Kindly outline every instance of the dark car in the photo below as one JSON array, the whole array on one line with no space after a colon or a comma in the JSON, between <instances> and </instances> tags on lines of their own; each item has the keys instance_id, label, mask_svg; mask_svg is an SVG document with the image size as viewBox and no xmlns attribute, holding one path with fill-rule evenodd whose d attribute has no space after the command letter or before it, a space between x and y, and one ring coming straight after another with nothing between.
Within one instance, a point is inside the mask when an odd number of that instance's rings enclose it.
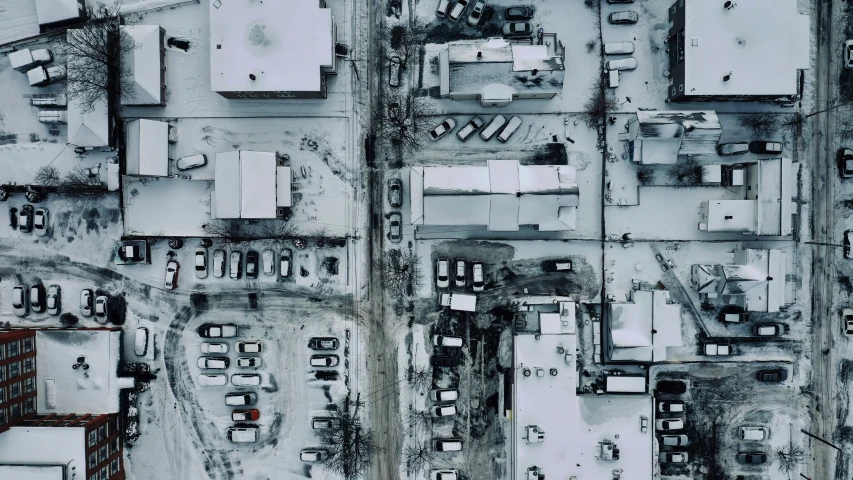
<instances>
[{"instance_id":1,"label":"dark car","mask_svg":"<svg viewBox=\"0 0 853 480\"><path fill-rule=\"evenodd\" d=\"M634 0L607 0L608 4L629 4L634 3Z\"/></svg>"},{"instance_id":2,"label":"dark car","mask_svg":"<svg viewBox=\"0 0 853 480\"><path fill-rule=\"evenodd\" d=\"M761 323L753 325L753 333L755 336L766 337L774 337L782 335L784 332L784 325L777 323Z\"/></svg>"},{"instance_id":3,"label":"dark car","mask_svg":"<svg viewBox=\"0 0 853 480\"><path fill-rule=\"evenodd\" d=\"M567 272L572 270L572 261L569 259L559 259L555 260L547 260L542 262L541 265L542 270L546 272Z\"/></svg>"},{"instance_id":4,"label":"dark car","mask_svg":"<svg viewBox=\"0 0 853 480\"><path fill-rule=\"evenodd\" d=\"M125 323L125 301L124 297L118 296L111 296L108 301L108 318L113 324L122 325Z\"/></svg>"},{"instance_id":5,"label":"dark car","mask_svg":"<svg viewBox=\"0 0 853 480\"><path fill-rule=\"evenodd\" d=\"M750 152L755 153L782 153L783 148L781 142L777 142L769 141L757 140L759 141L751 141L749 144L749 148Z\"/></svg>"},{"instance_id":6,"label":"dark car","mask_svg":"<svg viewBox=\"0 0 853 480\"><path fill-rule=\"evenodd\" d=\"M460 358L452 356L442 355L433 355L431 358L431 365L435 367L458 367L461 363Z\"/></svg>"},{"instance_id":7,"label":"dark car","mask_svg":"<svg viewBox=\"0 0 853 480\"><path fill-rule=\"evenodd\" d=\"M745 464L761 464L766 463L767 457L765 453L761 452L739 452L737 455L738 462Z\"/></svg>"},{"instance_id":8,"label":"dark car","mask_svg":"<svg viewBox=\"0 0 853 480\"><path fill-rule=\"evenodd\" d=\"M12 207L9 209L10 227L13 229L17 229L18 223L18 210L16 207Z\"/></svg>"},{"instance_id":9,"label":"dark car","mask_svg":"<svg viewBox=\"0 0 853 480\"><path fill-rule=\"evenodd\" d=\"M506 20L523 20L532 18L535 12L534 8L526 6L515 6L515 7L506 8L504 16Z\"/></svg>"},{"instance_id":10,"label":"dark car","mask_svg":"<svg viewBox=\"0 0 853 480\"><path fill-rule=\"evenodd\" d=\"M246 257L246 274L247 278L257 278L258 274L258 252L252 250L248 250Z\"/></svg>"},{"instance_id":11,"label":"dark car","mask_svg":"<svg viewBox=\"0 0 853 480\"><path fill-rule=\"evenodd\" d=\"M389 202L392 207L402 207L402 182L400 178L393 178L388 181L388 198Z\"/></svg>"},{"instance_id":12,"label":"dark car","mask_svg":"<svg viewBox=\"0 0 853 480\"><path fill-rule=\"evenodd\" d=\"M339 342L337 338L333 337L312 337L309 341L308 347L314 350L336 350L339 346Z\"/></svg>"},{"instance_id":13,"label":"dark car","mask_svg":"<svg viewBox=\"0 0 853 480\"><path fill-rule=\"evenodd\" d=\"M853 177L853 150L849 148L843 148L838 150L837 155L838 164L840 172L842 178L849 178Z\"/></svg>"},{"instance_id":14,"label":"dark car","mask_svg":"<svg viewBox=\"0 0 853 480\"><path fill-rule=\"evenodd\" d=\"M661 393L678 394L682 394L686 392L686 383L679 381L663 380L657 382L656 390Z\"/></svg>"},{"instance_id":15,"label":"dark car","mask_svg":"<svg viewBox=\"0 0 853 480\"><path fill-rule=\"evenodd\" d=\"M743 323L749 321L749 313L747 312L741 307L733 305L727 305L720 310L718 319L722 322L727 323Z\"/></svg>"},{"instance_id":16,"label":"dark car","mask_svg":"<svg viewBox=\"0 0 853 480\"><path fill-rule=\"evenodd\" d=\"M46 305L46 294L44 286L40 284L32 286L30 290L30 307L34 313L41 313L45 311Z\"/></svg>"},{"instance_id":17,"label":"dark car","mask_svg":"<svg viewBox=\"0 0 853 480\"><path fill-rule=\"evenodd\" d=\"M23 206L19 213L18 228L23 232L28 233L32 231L34 215L34 209L32 205L27 204Z\"/></svg>"},{"instance_id":18,"label":"dark car","mask_svg":"<svg viewBox=\"0 0 853 480\"><path fill-rule=\"evenodd\" d=\"M781 382L787 380L788 376L787 370L780 368L778 369L766 370L762 370L757 372L756 377L759 381L766 382Z\"/></svg>"},{"instance_id":19,"label":"dark car","mask_svg":"<svg viewBox=\"0 0 853 480\"><path fill-rule=\"evenodd\" d=\"M638 13L635 11L623 11L611 13L608 18L610 24L636 24L638 21Z\"/></svg>"},{"instance_id":20,"label":"dark car","mask_svg":"<svg viewBox=\"0 0 853 480\"><path fill-rule=\"evenodd\" d=\"M533 33L533 29L531 24L527 22L508 22L503 25L501 32L503 36L512 38L516 37L523 38L530 37Z\"/></svg>"},{"instance_id":21,"label":"dark car","mask_svg":"<svg viewBox=\"0 0 853 480\"><path fill-rule=\"evenodd\" d=\"M719 155L724 156L738 155L747 153L749 150L749 144L742 142L736 142L732 143L725 143L716 145L717 152Z\"/></svg>"}]
</instances>

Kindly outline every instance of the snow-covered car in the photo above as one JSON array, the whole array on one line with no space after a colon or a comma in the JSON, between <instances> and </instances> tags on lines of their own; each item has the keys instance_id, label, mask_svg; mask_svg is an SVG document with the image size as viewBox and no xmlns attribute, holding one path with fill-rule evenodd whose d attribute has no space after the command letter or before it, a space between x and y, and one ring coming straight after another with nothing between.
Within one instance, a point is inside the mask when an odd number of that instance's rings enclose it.
<instances>
[{"instance_id":1,"label":"snow-covered car","mask_svg":"<svg viewBox=\"0 0 853 480\"><path fill-rule=\"evenodd\" d=\"M458 391L453 389L436 389L430 391L430 398L434 401L440 402L449 401L454 401L458 399Z\"/></svg>"},{"instance_id":2,"label":"snow-covered car","mask_svg":"<svg viewBox=\"0 0 853 480\"><path fill-rule=\"evenodd\" d=\"M246 257L246 278L257 278L258 274L258 264L259 256L257 252L252 250L248 250Z\"/></svg>"},{"instance_id":3,"label":"snow-covered car","mask_svg":"<svg viewBox=\"0 0 853 480\"><path fill-rule=\"evenodd\" d=\"M684 423L682 419L675 418L677 419L660 419L656 420L656 430L661 431L665 431L682 430L684 427Z\"/></svg>"},{"instance_id":4,"label":"snow-covered car","mask_svg":"<svg viewBox=\"0 0 853 480\"><path fill-rule=\"evenodd\" d=\"M238 250L233 250L230 255L230 279L240 279L242 271L242 252Z\"/></svg>"},{"instance_id":5,"label":"snow-covered car","mask_svg":"<svg viewBox=\"0 0 853 480\"><path fill-rule=\"evenodd\" d=\"M30 287L30 296L29 294L30 307L33 313L41 313L45 311L46 302L45 295L46 297L45 290L43 285L38 284Z\"/></svg>"},{"instance_id":6,"label":"snow-covered car","mask_svg":"<svg viewBox=\"0 0 853 480\"><path fill-rule=\"evenodd\" d=\"M149 333L147 327L138 327L136 331L134 345L134 352L137 356L142 357L146 356L148 347L149 339Z\"/></svg>"},{"instance_id":7,"label":"snow-covered car","mask_svg":"<svg viewBox=\"0 0 853 480\"><path fill-rule=\"evenodd\" d=\"M195 154L187 156L181 158L176 161L176 168L181 171L200 167L206 165L207 161L205 154Z\"/></svg>"},{"instance_id":8,"label":"snow-covered car","mask_svg":"<svg viewBox=\"0 0 853 480\"><path fill-rule=\"evenodd\" d=\"M484 285L483 264L479 262L474 262L472 266L472 283L473 291L480 292L484 290Z\"/></svg>"},{"instance_id":9,"label":"snow-covered car","mask_svg":"<svg viewBox=\"0 0 853 480\"><path fill-rule=\"evenodd\" d=\"M167 263L165 276L165 280L164 285L166 289L175 289L177 286L177 282L179 266L178 262L172 260Z\"/></svg>"},{"instance_id":10,"label":"snow-covered car","mask_svg":"<svg viewBox=\"0 0 853 480\"><path fill-rule=\"evenodd\" d=\"M506 9L504 13L504 18L507 20L523 20L532 18L535 12L534 8L526 6L515 6Z\"/></svg>"},{"instance_id":11,"label":"snow-covered car","mask_svg":"<svg viewBox=\"0 0 853 480\"><path fill-rule=\"evenodd\" d=\"M402 215L398 212L392 212L389 216L389 230L388 237L391 242L396 243L401 242L402 238Z\"/></svg>"},{"instance_id":12,"label":"snow-covered car","mask_svg":"<svg viewBox=\"0 0 853 480\"><path fill-rule=\"evenodd\" d=\"M207 259L207 249L203 247L196 248L195 257L195 273L197 278L202 279L206 278L208 276Z\"/></svg>"},{"instance_id":13,"label":"snow-covered car","mask_svg":"<svg viewBox=\"0 0 853 480\"><path fill-rule=\"evenodd\" d=\"M312 420L312 429L325 429L334 428L336 423L336 419L332 417L313 417Z\"/></svg>"},{"instance_id":14,"label":"snow-covered car","mask_svg":"<svg viewBox=\"0 0 853 480\"><path fill-rule=\"evenodd\" d=\"M467 141L470 137L474 135L484 124L484 120L479 116L475 116L458 131L456 135L463 142Z\"/></svg>"},{"instance_id":15,"label":"snow-covered car","mask_svg":"<svg viewBox=\"0 0 853 480\"><path fill-rule=\"evenodd\" d=\"M258 409L236 409L231 412L232 421L238 422L249 421L255 421L259 420L260 414Z\"/></svg>"},{"instance_id":16,"label":"snow-covered car","mask_svg":"<svg viewBox=\"0 0 853 480\"><path fill-rule=\"evenodd\" d=\"M257 394L253 392L234 392L226 394L225 399L225 404L229 406L238 406L253 405L257 403Z\"/></svg>"},{"instance_id":17,"label":"snow-covered car","mask_svg":"<svg viewBox=\"0 0 853 480\"><path fill-rule=\"evenodd\" d=\"M244 368L259 368L262 364L262 359L259 357L238 357L236 361L237 367Z\"/></svg>"},{"instance_id":18,"label":"snow-covered car","mask_svg":"<svg viewBox=\"0 0 853 480\"><path fill-rule=\"evenodd\" d=\"M664 446L687 446L689 443L688 435L661 435L661 441Z\"/></svg>"},{"instance_id":19,"label":"snow-covered car","mask_svg":"<svg viewBox=\"0 0 853 480\"><path fill-rule=\"evenodd\" d=\"M635 24L638 22L639 16L636 11L630 10L632 11L626 11L614 12L609 15L608 18L609 23L614 24Z\"/></svg>"},{"instance_id":20,"label":"snow-covered car","mask_svg":"<svg viewBox=\"0 0 853 480\"><path fill-rule=\"evenodd\" d=\"M313 463L321 462L325 460L327 454L326 450L322 449L316 449L311 448L307 449L303 449L300 453L300 460L304 462Z\"/></svg>"},{"instance_id":21,"label":"snow-covered car","mask_svg":"<svg viewBox=\"0 0 853 480\"><path fill-rule=\"evenodd\" d=\"M455 120L451 118L447 118L441 123L429 132L430 138L435 141L441 138L450 132L455 128L456 124Z\"/></svg>"},{"instance_id":22,"label":"snow-covered car","mask_svg":"<svg viewBox=\"0 0 853 480\"><path fill-rule=\"evenodd\" d=\"M760 426L748 426L744 427L739 427L739 435L742 440L751 441L762 441L769 437L769 431L766 427Z\"/></svg>"},{"instance_id":23,"label":"snow-covered car","mask_svg":"<svg viewBox=\"0 0 853 480\"><path fill-rule=\"evenodd\" d=\"M438 288L445 288L449 287L449 261L446 259L439 259L437 263L437 268L436 283Z\"/></svg>"},{"instance_id":24,"label":"snow-covered car","mask_svg":"<svg viewBox=\"0 0 853 480\"><path fill-rule=\"evenodd\" d=\"M108 313L107 309L108 297L104 296L99 296L95 299L94 314L95 318L98 323L104 324L108 324Z\"/></svg>"},{"instance_id":25,"label":"snow-covered car","mask_svg":"<svg viewBox=\"0 0 853 480\"><path fill-rule=\"evenodd\" d=\"M233 324L202 324L197 330L199 335L203 338L235 338L238 334L238 327Z\"/></svg>"},{"instance_id":26,"label":"snow-covered car","mask_svg":"<svg viewBox=\"0 0 853 480\"><path fill-rule=\"evenodd\" d=\"M223 277L225 273L225 250L218 249L214 251L212 268L214 277L219 278Z\"/></svg>"},{"instance_id":27,"label":"snow-covered car","mask_svg":"<svg viewBox=\"0 0 853 480\"><path fill-rule=\"evenodd\" d=\"M339 365L339 357L336 355L312 355L310 359L310 366L315 367L333 367Z\"/></svg>"},{"instance_id":28,"label":"snow-covered car","mask_svg":"<svg viewBox=\"0 0 853 480\"><path fill-rule=\"evenodd\" d=\"M291 273L292 263L292 251L289 249L282 249L280 257L280 276L284 278L289 277Z\"/></svg>"},{"instance_id":29,"label":"snow-covered car","mask_svg":"<svg viewBox=\"0 0 853 480\"><path fill-rule=\"evenodd\" d=\"M722 343L706 343L703 347L703 354L711 356L727 356L732 355L732 349L731 345Z\"/></svg>"},{"instance_id":30,"label":"snow-covered car","mask_svg":"<svg viewBox=\"0 0 853 480\"><path fill-rule=\"evenodd\" d=\"M38 236L44 236L47 234L48 224L48 213L46 209L40 208L35 210L33 225L34 233Z\"/></svg>"},{"instance_id":31,"label":"snow-covered car","mask_svg":"<svg viewBox=\"0 0 853 480\"><path fill-rule=\"evenodd\" d=\"M254 354L261 353L262 349L262 345L260 341L241 341L236 343L235 350L239 353L243 353Z\"/></svg>"},{"instance_id":32,"label":"snow-covered car","mask_svg":"<svg viewBox=\"0 0 853 480\"><path fill-rule=\"evenodd\" d=\"M557 260L548 260L541 262L541 269L546 272L568 272L572 270L572 261L569 259L559 259Z\"/></svg>"},{"instance_id":33,"label":"snow-covered car","mask_svg":"<svg viewBox=\"0 0 853 480\"><path fill-rule=\"evenodd\" d=\"M687 463L688 459L688 454L685 452L661 452L659 455L659 459L660 463Z\"/></svg>"},{"instance_id":34,"label":"snow-covered car","mask_svg":"<svg viewBox=\"0 0 853 480\"><path fill-rule=\"evenodd\" d=\"M314 350L336 350L339 346L339 342L337 338L333 337L313 337L309 340L308 347Z\"/></svg>"},{"instance_id":35,"label":"snow-covered car","mask_svg":"<svg viewBox=\"0 0 853 480\"><path fill-rule=\"evenodd\" d=\"M430 475L430 480L459 480L458 470L446 470L431 470Z\"/></svg>"},{"instance_id":36,"label":"snow-covered car","mask_svg":"<svg viewBox=\"0 0 853 480\"><path fill-rule=\"evenodd\" d=\"M622 42L613 42L604 44L604 55L617 55L630 54L634 53L635 49L634 43L630 41L626 41Z\"/></svg>"},{"instance_id":37,"label":"snow-covered car","mask_svg":"<svg viewBox=\"0 0 853 480\"><path fill-rule=\"evenodd\" d=\"M433 346L452 347L458 348L463 346L463 342L461 337L452 336L434 335L433 338Z\"/></svg>"},{"instance_id":38,"label":"snow-covered car","mask_svg":"<svg viewBox=\"0 0 853 480\"><path fill-rule=\"evenodd\" d=\"M636 69L638 65L638 60L634 57L629 57L627 58L607 61L605 65L607 70L611 71L620 70L632 70Z\"/></svg>"},{"instance_id":39,"label":"snow-covered car","mask_svg":"<svg viewBox=\"0 0 853 480\"><path fill-rule=\"evenodd\" d=\"M459 438L446 438L442 439L432 439L432 445L434 450L440 452L444 452L461 451L463 447L462 440Z\"/></svg>"},{"instance_id":40,"label":"snow-covered car","mask_svg":"<svg viewBox=\"0 0 853 480\"><path fill-rule=\"evenodd\" d=\"M449 9L450 4L450 0L439 0L439 2L436 10L436 14L438 17L442 17L442 18L446 16Z\"/></svg>"},{"instance_id":41,"label":"snow-covered car","mask_svg":"<svg viewBox=\"0 0 853 480\"><path fill-rule=\"evenodd\" d=\"M27 315L29 307L27 288L21 284L13 288L12 295L12 304L15 315L22 317Z\"/></svg>"},{"instance_id":42,"label":"snow-covered car","mask_svg":"<svg viewBox=\"0 0 853 480\"><path fill-rule=\"evenodd\" d=\"M275 274L274 256L274 252L270 249L265 249L262 253L262 258L261 256L263 272L266 275L271 275Z\"/></svg>"},{"instance_id":43,"label":"snow-covered car","mask_svg":"<svg viewBox=\"0 0 853 480\"><path fill-rule=\"evenodd\" d=\"M680 413L685 411L685 406L684 402L680 401L660 401L658 404L658 411L665 413Z\"/></svg>"},{"instance_id":44,"label":"snow-covered car","mask_svg":"<svg viewBox=\"0 0 853 480\"><path fill-rule=\"evenodd\" d=\"M231 374L231 381L232 385L237 386L257 386L261 384L261 376L258 374Z\"/></svg>"},{"instance_id":45,"label":"snow-covered car","mask_svg":"<svg viewBox=\"0 0 853 480\"><path fill-rule=\"evenodd\" d=\"M515 38L523 38L532 36L533 32L533 28L531 24L527 22L507 22L502 27L501 32L504 37Z\"/></svg>"},{"instance_id":46,"label":"snow-covered car","mask_svg":"<svg viewBox=\"0 0 853 480\"><path fill-rule=\"evenodd\" d=\"M454 280L455 286L459 287L463 287L467 284L466 271L466 267L465 260L457 259L455 263L455 275Z\"/></svg>"},{"instance_id":47,"label":"snow-covered car","mask_svg":"<svg viewBox=\"0 0 853 480\"><path fill-rule=\"evenodd\" d=\"M201 352L207 354L223 354L228 353L228 343L214 343L206 342L201 344L200 349Z\"/></svg>"},{"instance_id":48,"label":"snow-covered car","mask_svg":"<svg viewBox=\"0 0 853 480\"><path fill-rule=\"evenodd\" d=\"M47 288L46 305L47 313L50 315L59 315L61 307L61 291L59 285L52 285Z\"/></svg>"},{"instance_id":49,"label":"snow-covered car","mask_svg":"<svg viewBox=\"0 0 853 480\"><path fill-rule=\"evenodd\" d=\"M486 4L485 0L477 0L471 12L468 17L467 21L469 25L474 26L478 25L482 17L483 12L485 8Z\"/></svg>"},{"instance_id":50,"label":"snow-covered car","mask_svg":"<svg viewBox=\"0 0 853 480\"><path fill-rule=\"evenodd\" d=\"M252 443L257 442L259 435L259 426L247 425L245 426L238 426L228 427L226 430L226 436L228 440L234 443Z\"/></svg>"},{"instance_id":51,"label":"snow-covered car","mask_svg":"<svg viewBox=\"0 0 853 480\"><path fill-rule=\"evenodd\" d=\"M227 374L200 374L198 377L198 384L201 386L223 386L227 385Z\"/></svg>"},{"instance_id":52,"label":"snow-covered car","mask_svg":"<svg viewBox=\"0 0 853 480\"><path fill-rule=\"evenodd\" d=\"M227 357L203 356L198 358L197 363L198 368L203 369L224 369L228 368L230 362Z\"/></svg>"},{"instance_id":53,"label":"snow-covered car","mask_svg":"<svg viewBox=\"0 0 853 480\"><path fill-rule=\"evenodd\" d=\"M760 324L753 325L753 332L755 336L771 337L780 336L784 331L784 325L777 323L764 323Z\"/></svg>"},{"instance_id":54,"label":"snow-covered car","mask_svg":"<svg viewBox=\"0 0 853 480\"><path fill-rule=\"evenodd\" d=\"M389 202L392 207L402 207L402 180L399 178L393 178L388 181L388 189L387 194Z\"/></svg>"},{"instance_id":55,"label":"snow-covered car","mask_svg":"<svg viewBox=\"0 0 853 480\"><path fill-rule=\"evenodd\" d=\"M844 44L843 59L844 67L848 69L853 69L853 40L846 40Z\"/></svg>"},{"instance_id":56,"label":"snow-covered car","mask_svg":"<svg viewBox=\"0 0 853 480\"><path fill-rule=\"evenodd\" d=\"M847 336L853 336L853 309L849 308L844 308L841 313L843 333Z\"/></svg>"},{"instance_id":57,"label":"snow-covered car","mask_svg":"<svg viewBox=\"0 0 853 480\"><path fill-rule=\"evenodd\" d=\"M448 405L437 405L432 407L431 411L433 416L440 417L449 416L453 416L457 414L457 410L456 405L450 404Z\"/></svg>"},{"instance_id":58,"label":"snow-covered car","mask_svg":"<svg viewBox=\"0 0 853 480\"><path fill-rule=\"evenodd\" d=\"M468 6L468 0L457 0L456 4L454 5L449 14L449 17L451 21L455 22L459 20Z\"/></svg>"},{"instance_id":59,"label":"snow-covered car","mask_svg":"<svg viewBox=\"0 0 853 480\"><path fill-rule=\"evenodd\" d=\"M33 225L33 209L32 205L27 204L22 207L19 213L18 218L18 227L21 232L28 233L32 231Z\"/></svg>"}]
</instances>

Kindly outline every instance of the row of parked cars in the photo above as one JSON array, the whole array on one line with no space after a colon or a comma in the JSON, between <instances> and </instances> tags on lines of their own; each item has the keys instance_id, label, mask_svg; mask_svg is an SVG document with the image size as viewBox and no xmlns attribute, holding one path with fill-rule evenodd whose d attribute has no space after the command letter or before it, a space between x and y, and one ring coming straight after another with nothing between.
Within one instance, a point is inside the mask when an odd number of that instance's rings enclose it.
<instances>
[{"instance_id":1,"label":"row of parked cars","mask_svg":"<svg viewBox=\"0 0 853 480\"><path fill-rule=\"evenodd\" d=\"M488 141L497 134L498 140L505 143L519 127L523 123L519 116L513 116L508 120L502 115L499 114L494 117L486 124L481 117L476 116L467 122L456 134L459 139L463 142L467 141L473 134L479 131L479 135L483 141ZM445 136L456 128L456 121L452 118L447 118L429 132L430 138L435 141ZM484 124L487 125L481 130Z\"/></svg>"},{"instance_id":2,"label":"row of parked cars","mask_svg":"<svg viewBox=\"0 0 853 480\"><path fill-rule=\"evenodd\" d=\"M781 154L783 150L783 146L781 142L764 140L756 140L749 142L736 142L717 144L717 153L722 156L728 156L745 154L749 152L761 154Z\"/></svg>"},{"instance_id":3,"label":"row of parked cars","mask_svg":"<svg viewBox=\"0 0 853 480\"><path fill-rule=\"evenodd\" d=\"M312 337L309 341L308 348L315 351L334 351L338 349L340 345L339 340L335 337ZM328 452L324 449L320 448L305 448L300 453L300 460L309 463L321 462L326 460ZM311 355L311 366L334 366L338 364L338 356L333 354ZM316 430L320 429L335 428L337 420L333 417L312 417L311 422L312 429ZM328 358L334 358L334 365L326 365ZM315 365L315 357L318 361Z\"/></svg>"},{"instance_id":4,"label":"row of parked cars","mask_svg":"<svg viewBox=\"0 0 853 480\"><path fill-rule=\"evenodd\" d=\"M271 276L276 274L276 267L275 252L271 249L265 249L259 257L258 251L250 250L246 252L245 265L245 273L247 278L257 278L261 270L264 275ZM240 279L243 273L243 252L239 250L231 250L229 258L228 268L226 271L226 252L221 249L216 249L213 255L212 264L213 276L217 278L223 277L227 271L231 279ZM195 254L195 260L194 265L196 277L200 279L208 278L208 250L204 247L197 247ZM286 248L281 250L278 259L278 273L283 278L289 277L292 272L292 249Z\"/></svg>"},{"instance_id":5,"label":"row of parked cars","mask_svg":"<svg viewBox=\"0 0 853 480\"><path fill-rule=\"evenodd\" d=\"M15 207L10 207L9 212L10 222L10 226L13 230L17 229L22 232L27 233L33 232L38 236L46 236L48 227L48 213L47 209L41 208L35 209L31 204L25 204L20 210Z\"/></svg>"},{"instance_id":6,"label":"row of parked cars","mask_svg":"<svg viewBox=\"0 0 853 480\"><path fill-rule=\"evenodd\" d=\"M470 283L474 292L480 292L484 290L484 266L482 262L471 262L471 268ZM448 288L450 285L450 264L448 259L443 258L438 260L437 264L436 285L439 288ZM454 271L453 282L454 286L459 287L466 287L469 283L469 278L465 259L457 259L454 263L455 267Z\"/></svg>"},{"instance_id":7,"label":"row of parked cars","mask_svg":"<svg viewBox=\"0 0 853 480\"><path fill-rule=\"evenodd\" d=\"M46 289L40 283L29 288L23 285L18 285L13 288L12 295L12 305L15 314L20 317L24 317L31 311L35 313L42 313L46 312L50 315L59 315L62 309L61 298L61 288L57 285L51 285ZM97 322L101 324L113 323L119 325L124 324L125 314L124 298L119 296L110 297L105 295L95 296L92 289L82 289L80 295L80 314L85 317L94 317Z\"/></svg>"}]
</instances>

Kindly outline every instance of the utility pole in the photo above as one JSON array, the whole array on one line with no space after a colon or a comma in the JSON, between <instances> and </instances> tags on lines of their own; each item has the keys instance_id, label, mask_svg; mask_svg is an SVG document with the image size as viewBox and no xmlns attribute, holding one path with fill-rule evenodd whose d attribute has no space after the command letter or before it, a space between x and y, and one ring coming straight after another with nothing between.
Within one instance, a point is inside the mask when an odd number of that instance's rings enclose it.
<instances>
[{"instance_id":1,"label":"utility pole","mask_svg":"<svg viewBox=\"0 0 853 480\"><path fill-rule=\"evenodd\" d=\"M804 118L808 118L815 115L834 109L843 106L847 105L851 102L841 102L823 109L811 113L804 116Z\"/></svg>"},{"instance_id":2,"label":"utility pole","mask_svg":"<svg viewBox=\"0 0 853 480\"><path fill-rule=\"evenodd\" d=\"M815 435L801 428L801 432L808 436L817 440L833 448L834 448L840 452L843 450L839 447L822 438Z\"/></svg>"}]
</instances>

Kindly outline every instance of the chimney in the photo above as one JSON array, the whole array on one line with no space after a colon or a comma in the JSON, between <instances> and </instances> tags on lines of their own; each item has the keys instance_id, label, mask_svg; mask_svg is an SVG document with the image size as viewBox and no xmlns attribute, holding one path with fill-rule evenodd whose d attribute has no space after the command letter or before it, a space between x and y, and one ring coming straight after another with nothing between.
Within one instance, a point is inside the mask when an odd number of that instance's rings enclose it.
<instances>
[{"instance_id":1,"label":"chimney","mask_svg":"<svg viewBox=\"0 0 853 480\"><path fill-rule=\"evenodd\" d=\"M253 74L249 74L249 78L254 81L255 79L256 81L256 76Z\"/></svg>"},{"instance_id":2,"label":"chimney","mask_svg":"<svg viewBox=\"0 0 853 480\"><path fill-rule=\"evenodd\" d=\"M737 4L730 0L726 0L724 4L724 8L725 8L728 10L730 10L734 8Z\"/></svg>"},{"instance_id":3,"label":"chimney","mask_svg":"<svg viewBox=\"0 0 853 480\"><path fill-rule=\"evenodd\" d=\"M726 82L730 80L732 73L733 72L729 72L729 73L723 76L723 81Z\"/></svg>"},{"instance_id":4,"label":"chimney","mask_svg":"<svg viewBox=\"0 0 853 480\"><path fill-rule=\"evenodd\" d=\"M480 59L482 58L482 51L478 51L477 54L477 58Z\"/></svg>"}]
</instances>

